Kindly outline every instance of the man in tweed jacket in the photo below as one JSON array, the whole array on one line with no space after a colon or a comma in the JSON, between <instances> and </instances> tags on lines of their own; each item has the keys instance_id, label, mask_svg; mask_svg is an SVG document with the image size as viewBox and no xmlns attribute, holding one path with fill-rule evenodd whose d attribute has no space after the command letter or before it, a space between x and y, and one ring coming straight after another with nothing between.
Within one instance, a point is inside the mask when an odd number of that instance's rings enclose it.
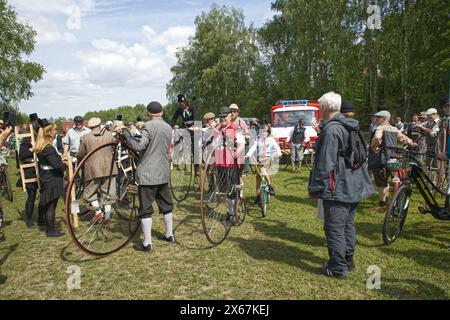
<instances>
[{"instance_id":1,"label":"man in tweed jacket","mask_svg":"<svg viewBox=\"0 0 450 320\"><path fill-rule=\"evenodd\" d=\"M160 103L156 102L151 102L147 107L149 117L150 121L146 123L141 130L141 136L140 140L135 139L129 131L122 128L118 129L123 135L126 140L136 151L140 153L140 157L137 166L136 177L136 181L138 185L140 205L139 211L144 237L143 243L135 244L134 249L138 251L151 252L153 249L151 235L153 209L152 204L156 200L160 213L164 215L164 219L166 228L166 234L160 237L159 240L174 243L172 220L173 201L169 187L170 167L169 153L172 134L172 129L163 119L163 109Z\"/></svg>"}]
</instances>

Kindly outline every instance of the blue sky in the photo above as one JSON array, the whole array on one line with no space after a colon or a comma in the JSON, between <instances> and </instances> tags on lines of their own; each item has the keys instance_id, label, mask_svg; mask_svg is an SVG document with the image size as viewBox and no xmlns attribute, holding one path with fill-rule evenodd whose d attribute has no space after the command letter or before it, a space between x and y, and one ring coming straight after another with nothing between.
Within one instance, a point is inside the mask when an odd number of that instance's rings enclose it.
<instances>
[{"instance_id":1,"label":"blue sky","mask_svg":"<svg viewBox=\"0 0 450 320\"><path fill-rule=\"evenodd\" d=\"M166 103L166 85L171 76L170 69L176 62L174 54L178 48L186 44L189 37L193 35L195 18L203 11L208 11L213 3L243 9L247 22L259 27L274 15L270 8L272 0L229 0L225 1L183 0L163 1L143 0L8 0L14 6L20 20L29 23L38 32L36 50L28 59L43 64L47 72L43 80L32 86L35 96L19 105L21 111L27 113L37 112L41 117L49 117L82 115L88 111L99 110L128 104L145 103L156 100Z\"/></svg>"}]
</instances>

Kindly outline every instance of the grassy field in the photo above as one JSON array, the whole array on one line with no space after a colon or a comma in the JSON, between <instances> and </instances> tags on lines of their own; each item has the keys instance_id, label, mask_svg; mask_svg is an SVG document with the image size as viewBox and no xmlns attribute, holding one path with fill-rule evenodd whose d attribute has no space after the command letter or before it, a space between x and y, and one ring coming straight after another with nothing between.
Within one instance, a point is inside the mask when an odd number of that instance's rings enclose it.
<instances>
[{"instance_id":1,"label":"grassy field","mask_svg":"<svg viewBox=\"0 0 450 320\"><path fill-rule=\"evenodd\" d=\"M391 246L382 245L381 228L384 214L369 210L377 202L375 197L359 206L357 218L358 245L355 259L358 269L345 281L330 279L317 274L317 270L327 261L327 249L321 221L316 219L315 203L307 198L308 173L304 170L300 176L283 171L274 177L278 195L270 204L268 217L262 219L256 207L251 207L244 225L233 229L225 242L217 247L211 247L204 237L199 213L199 194L194 194L186 201L176 206L174 226L177 244L171 245L154 241L155 251L150 255L134 252L131 245L119 252L103 259L95 259L80 252L71 242L68 235L58 239L46 239L43 230L26 228L23 218L25 195L16 187L13 204L3 200L5 213L7 241L0 244L0 299L295 299L448 299L450 295L450 253L446 248L450 243L450 224L438 221L418 213L419 198L415 197L401 238ZM367 267L377 264L382 270L380 290L367 290L366 283L368 278ZM67 268L74 265L81 268L81 290L68 291L66 284L68 277ZM250 202L254 193L254 176L250 175L246 180L246 194ZM154 223L154 237L165 230L163 220L158 215ZM63 207L61 200L57 218L61 227L65 228ZM11 167L11 181L15 184L17 175Z\"/></svg>"}]
</instances>

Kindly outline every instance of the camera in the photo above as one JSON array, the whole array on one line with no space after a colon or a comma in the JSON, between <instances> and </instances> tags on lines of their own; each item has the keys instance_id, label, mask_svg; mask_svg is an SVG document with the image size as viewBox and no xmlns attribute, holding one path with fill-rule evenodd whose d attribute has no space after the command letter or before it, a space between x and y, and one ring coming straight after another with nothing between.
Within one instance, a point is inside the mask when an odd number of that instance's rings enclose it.
<instances>
[{"instance_id":1,"label":"camera","mask_svg":"<svg viewBox=\"0 0 450 320\"><path fill-rule=\"evenodd\" d=\"M16 119L16 114L12 112L7 112L9 111L5 112L4 113L4 117L3 115L4 123L5 127L7 128L9 127L14 128L16 125L17 120Z\"/></svg>"}]
</instances>

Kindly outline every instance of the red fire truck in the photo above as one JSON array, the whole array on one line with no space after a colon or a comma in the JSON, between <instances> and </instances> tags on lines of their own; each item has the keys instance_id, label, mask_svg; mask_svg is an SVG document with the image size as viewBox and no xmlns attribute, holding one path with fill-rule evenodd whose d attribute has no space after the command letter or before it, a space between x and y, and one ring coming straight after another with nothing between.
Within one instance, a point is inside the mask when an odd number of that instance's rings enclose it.
<instances>
[{"instance_id":1,"label":"red fire truck","mask_svg":"<svg viewBox=\"0 0 450 320\"><path fill-rule=\"evenodd\" d=\"M290 145L286 141L291 131L298 123L299 119L304 119L307 132L311 138L311 142L315 142L317 138L317 132L312 128L312 124L315 119L318 122L320 118L319 109L319 102L311 102L307 100L295 100L293 101L282 101L273 106L271 112L272 133L279 143L282 150L286 150L290 148Z\"/></svg>"}]
</instances>

